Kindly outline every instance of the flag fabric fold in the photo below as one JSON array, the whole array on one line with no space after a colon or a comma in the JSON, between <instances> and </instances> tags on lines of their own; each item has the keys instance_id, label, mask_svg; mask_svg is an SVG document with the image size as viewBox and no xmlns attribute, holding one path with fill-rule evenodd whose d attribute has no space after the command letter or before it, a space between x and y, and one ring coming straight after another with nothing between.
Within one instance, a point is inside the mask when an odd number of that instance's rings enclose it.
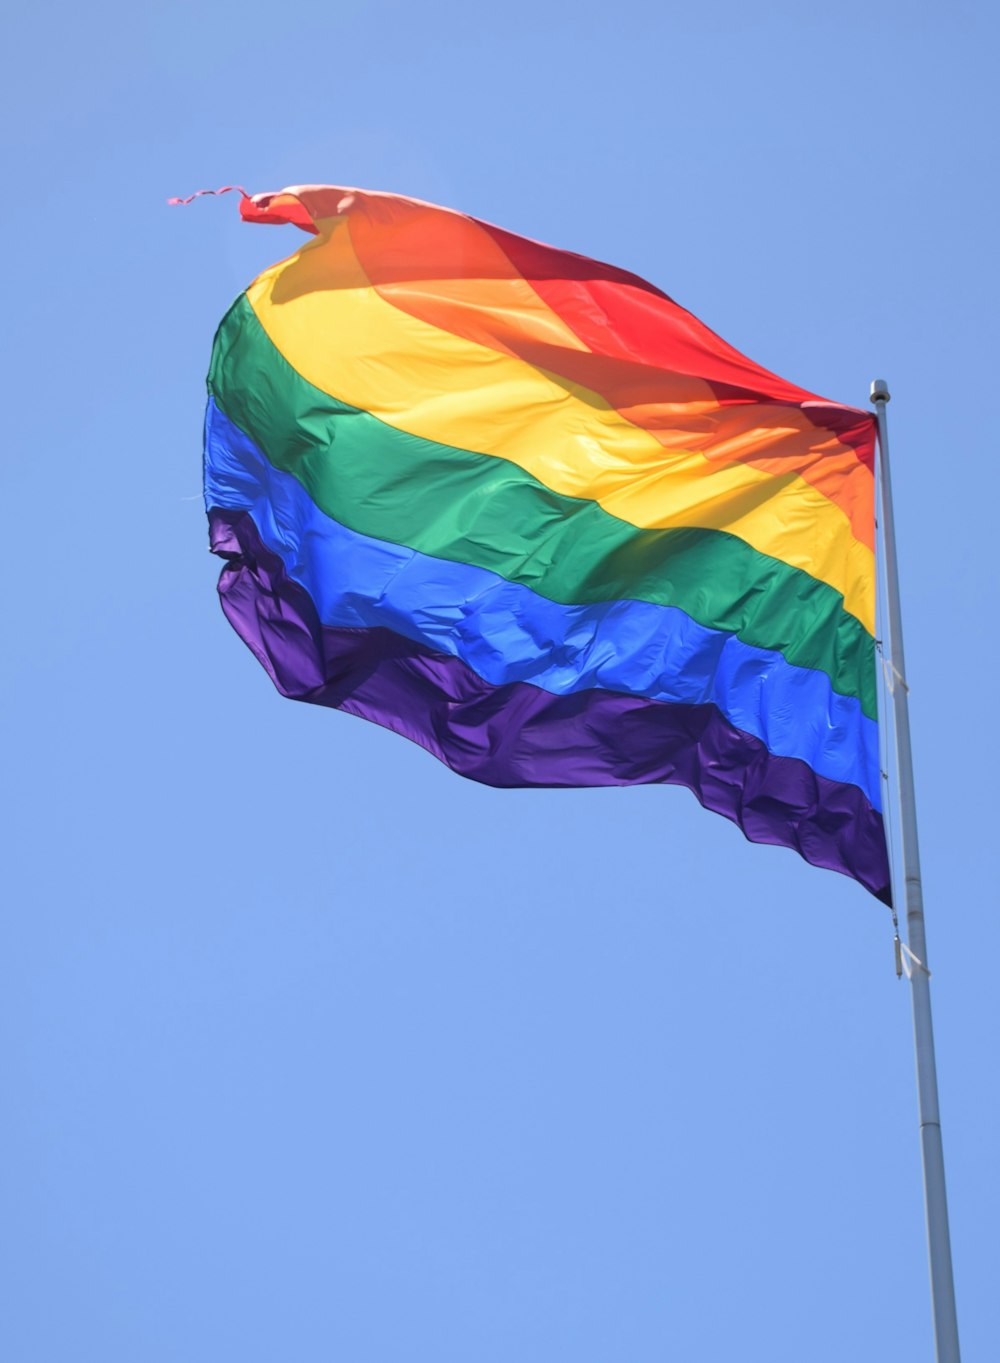
<instances>
[{"instance_id":1,"label":"flag fabric fold","mask_svg":"<svg viewBox=\"0 0 1000 1363\"><path fill-rule=\"evenodd\" d=\"M212 354L205 440L205 480L212 549L226 560L219 586L225 613L285 695L362 715L413 739L461 774L501 787L683 783L707 807L734 819L750 840L793 847L810 862L848 874L888 902L889 877L882 815L875 676L874 417L815 396L753 364L652 285L626 272L512 234L451 210L388 194L324 186L242 198L241 213L250 221L296 224L312 237L298 252L258 277L222 320Z\"/></svg>"}]
</instances>

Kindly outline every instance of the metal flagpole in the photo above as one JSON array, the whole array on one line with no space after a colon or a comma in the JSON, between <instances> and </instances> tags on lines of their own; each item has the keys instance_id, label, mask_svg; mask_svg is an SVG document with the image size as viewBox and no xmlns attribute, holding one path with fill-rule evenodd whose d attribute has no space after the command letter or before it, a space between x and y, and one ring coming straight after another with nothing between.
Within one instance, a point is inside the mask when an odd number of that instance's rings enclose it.
<instances>
[{"instance_id":1,"label":"metal flagpole","mask_svg":"<svg viewBox=\"0 0 1000 1363\"><path fill-rule=\"evenodd\" d=\"M884 380L873 381L870 396L876 410L880 459L887 615L885 643L892 675L889 687L893 702L901 835L901 876L904 885L916 1056L917 1081L934 1329L937 1363L960 1363L958 1334L939 1109L923 907L903 639L901 619L886 413L890 393ZM901 899L898 883L893 885L895 900Z\"/></svg>"}]
</instances>

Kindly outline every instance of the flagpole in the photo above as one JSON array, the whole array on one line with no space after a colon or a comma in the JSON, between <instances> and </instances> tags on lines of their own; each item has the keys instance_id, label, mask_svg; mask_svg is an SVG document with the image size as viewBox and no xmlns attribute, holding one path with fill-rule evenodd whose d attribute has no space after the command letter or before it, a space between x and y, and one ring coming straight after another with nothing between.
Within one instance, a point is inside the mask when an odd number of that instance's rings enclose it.
<instances>
[{"instance_id":1,"label":"flagpole","mask_svg":"<svg viewBox=\"0 0 1000 1363\"><path fill-rule=\"evenodd\" d=\"M886 408L891 395L884 380L873 381L870 394L877 416L880 460L886 601L887 605L885 646L891 671L890 691L892 695L901 837L901 863L894 876L894 900L900 904L900 880L904 887L916 1058L917 1082L933 1316L937 1363L960 1363L960 1358L938 1096L917 829L914 782L892 498Z\"/></svg>"}]
</instances>

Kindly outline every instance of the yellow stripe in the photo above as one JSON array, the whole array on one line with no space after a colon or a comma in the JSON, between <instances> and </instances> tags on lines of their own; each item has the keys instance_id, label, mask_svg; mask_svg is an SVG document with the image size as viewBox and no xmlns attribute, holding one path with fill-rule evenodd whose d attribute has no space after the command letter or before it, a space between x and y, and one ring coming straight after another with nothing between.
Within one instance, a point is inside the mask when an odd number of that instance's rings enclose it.
<instances>
[{"instance_id":1,"label":"yellow stripe","mask_svg":"<svg viewBox=\"0 0 1000 1363\"><path fill-rule=\"evenodd\" d=\"M595 501L614 516L640 527L697 527L727 531L759 551L802 569L841 592L848 610L874 633L874 559L871 551L853 537L846 514L798 475L775 476L742 463L723 464L694 451L669 449L587 389L535 368L518 359L446 332L392 306L372 288L353 251L346 219L292 257L262 274L246 292L257 316L278 351L311 384L403 431L440 443L511 460L558 493Z\"/></svg>"}]
</instances>

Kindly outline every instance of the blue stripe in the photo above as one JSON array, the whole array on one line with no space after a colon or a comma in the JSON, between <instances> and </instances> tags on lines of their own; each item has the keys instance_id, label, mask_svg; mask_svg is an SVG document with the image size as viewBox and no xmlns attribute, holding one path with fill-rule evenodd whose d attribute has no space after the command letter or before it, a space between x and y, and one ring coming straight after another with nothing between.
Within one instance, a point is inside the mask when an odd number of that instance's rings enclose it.
<instances>
[{"instance_id":1,"label":"blue stripe","mask_svg":"<svg viewBox=\"0 0 1000 1363\"><path fill-rule=\"evenodd\" d=\"M860 787L876 809L882 809L877 725L862 712L859 700L833 692L827 673L790 665L780 653L751 647L731 634L706 628L676 608L636 600L567 607L486 570L433 557L347 529L320 511L295 477L273 467L261 450L210 400L206 416L205 491L207 506L250 512L266 546L281 557L291 577L308 591L324 624L342 627L385 627L465 662L491 685L527 682L558 695L595 688L681 703L713 703L731 724L761 740L773 754L802 759L821 776Z\"/></svg>"}]
</instances>

